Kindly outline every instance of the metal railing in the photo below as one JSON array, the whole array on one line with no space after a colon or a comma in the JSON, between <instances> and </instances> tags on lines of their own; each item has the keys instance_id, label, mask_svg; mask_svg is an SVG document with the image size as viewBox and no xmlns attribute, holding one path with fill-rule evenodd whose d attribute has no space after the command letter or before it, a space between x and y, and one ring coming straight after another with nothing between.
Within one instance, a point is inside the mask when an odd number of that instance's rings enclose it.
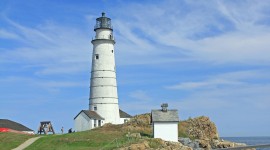
<instances>
[{"instance_id":1,"label":"metal railing","mask_svg":"<svg viewBox=\"0 0 270 150\"><path fill-rule=\"evenodd\" d=\"M111 40L115 40L114 36L110 35L104 35L100 37L97 37L97 36L93 38L92 36L92 40L104 39Z\"/></svg>"}]
</instances>

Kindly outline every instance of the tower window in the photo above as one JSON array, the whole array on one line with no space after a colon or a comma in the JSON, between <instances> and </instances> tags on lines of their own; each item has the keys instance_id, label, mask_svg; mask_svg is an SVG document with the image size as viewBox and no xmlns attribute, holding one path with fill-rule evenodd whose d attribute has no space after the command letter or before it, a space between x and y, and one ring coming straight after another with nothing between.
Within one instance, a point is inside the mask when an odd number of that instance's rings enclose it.
<instances>
[{"instance_id":1,"label":"tower window","mask_svg":"<svg viewBox=\"0 0 270 150\"><path fill-rule=\"evenodd\" d=\"M99 55L97 53L95 56L95 59L99 59Z\"/></svg>"},{"instance_id":2,"label":"tower window","mask_svg":"<svg viewBox=\"0 0 270 150\"><path fill-rule=\"evenodd\" d=\"M97 109L97 106L94 106L94 111L98 110Z\"/></svg>"},{"instance_id":3,"label":"tower window","mask_svg":"<svg viewBox=\"0 0 270 150\"><path fill-rule=\"evenodd\" d=\"M113 53L113 50L110 51Z\"/></svg>"}]
</instances>

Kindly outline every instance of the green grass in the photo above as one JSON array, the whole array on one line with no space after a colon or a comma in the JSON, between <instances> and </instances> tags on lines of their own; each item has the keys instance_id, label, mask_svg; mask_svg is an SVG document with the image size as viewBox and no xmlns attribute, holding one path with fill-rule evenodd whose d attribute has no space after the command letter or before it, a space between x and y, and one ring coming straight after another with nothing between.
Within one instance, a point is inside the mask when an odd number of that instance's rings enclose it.
<instances>
[{"instance_id":1,"label":"green grass","mask_svg":"<svg viewBox=\"0 0 270 150\"><path fill-rule=\"evenodd\" d=\"M72 133L60 135L51 135L45 136L39 139L31 145L25 149L28 150L37 150L35 149L44 150L76 150L95 150L103 148L104 149L114 149L118 147L119 146L130 144L130 142L135 142L134 139L128 139L125 135L127 134L118 126L113 126L109 127L103 127L88 131Z\"/></svg>"},{"instance_id":2,"label":"green grass","mask_svg":"<svg viewBox=\"0 0 270 150\"><path fill-rule=\"evenodd\" d=\"M24 142L30 138L35 137L34 135L30 135L14 133L6 132L0 132L0 150L10 150L17 147Z\"/></svg>"}]
</instances>

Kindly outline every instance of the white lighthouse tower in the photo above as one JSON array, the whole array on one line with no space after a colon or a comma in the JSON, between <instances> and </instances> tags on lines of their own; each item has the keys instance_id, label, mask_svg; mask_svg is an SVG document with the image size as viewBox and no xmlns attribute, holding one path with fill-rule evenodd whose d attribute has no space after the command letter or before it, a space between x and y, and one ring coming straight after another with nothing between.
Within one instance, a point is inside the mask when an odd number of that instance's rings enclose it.
<instances>
[{"instance_id":1,"label":"white lighthouse tower","mask_svg":"<svg viewBox=\"0 0 270 150\"><path fill-rule=\"evenodd\" d=\"M94 30L96 34L92 41L93 47L92 62L91 81L90 85L89 110L81 110L74 119L75 123L75 131L81 131L90 130L94 128L99 127L105 124L105 123L120 124L124 123L132 117L124 111L119 109L117 89L116 74L115 66L114 47L115 41L113 35L113 29L111 25L111 19L105 16L105 13L102 13L102 16L96 19L96 24Z\"/></svg>"},{"instance_id":2,"label":"white lighthouse tower","mask_svg":"<svg viewBox=\"0 0 270 150\"><path fill-rule=\"evenodd\" d=\"M114 51L114 47L115 41L113 35L113 29L111 23L111 19L105 16L105 13L102 13L102 16L96 19L96 24L94 28L96 35L92 42L93 46L92 63L91 79L90 92L90 97L89 110L94 111L104 118L105 123L119 124L120 122L119 110L117 89L115 60Z\"/></svg>"}]
</instances>

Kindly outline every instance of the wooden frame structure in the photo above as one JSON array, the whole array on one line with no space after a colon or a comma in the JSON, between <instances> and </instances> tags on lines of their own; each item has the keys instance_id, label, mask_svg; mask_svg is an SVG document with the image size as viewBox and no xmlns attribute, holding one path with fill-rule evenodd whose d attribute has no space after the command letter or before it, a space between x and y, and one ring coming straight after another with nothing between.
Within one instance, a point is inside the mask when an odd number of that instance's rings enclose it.
<instances>
[{"instance_id":1,"label":"wooden frame structure","mask_svg":"<svg viewBox=\"0 0 270 150\"><path fill-rule=\"evenodd\" d=\"M52 134L55 134L53 127L50 121L44 121L40 122L40 125L38 129L38 134L40 134L44 133L46 135L50 132L52 132Z\"/></svg>"}]
</instances>

